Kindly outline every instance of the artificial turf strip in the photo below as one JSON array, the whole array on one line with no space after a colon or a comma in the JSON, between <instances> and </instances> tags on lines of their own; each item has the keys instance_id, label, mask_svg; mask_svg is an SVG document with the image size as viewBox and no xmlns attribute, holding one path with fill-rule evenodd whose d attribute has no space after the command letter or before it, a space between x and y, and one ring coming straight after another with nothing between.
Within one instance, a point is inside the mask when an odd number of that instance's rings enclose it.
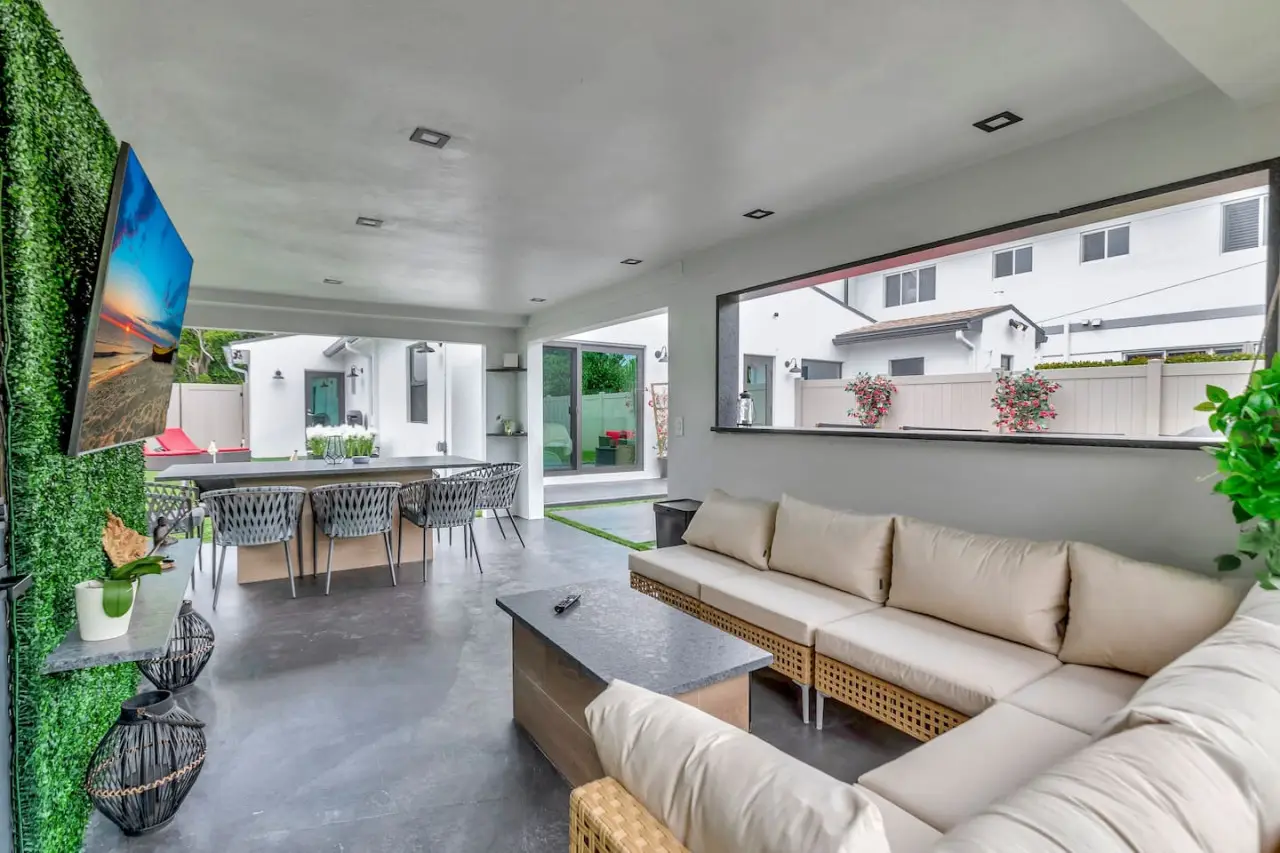
<instances>
[{"instance_id":1,"label":"artificial turf strip","mask_svg":"<svg viewBox=\"0 0 1280 853\"><path fill-rule=\"evenodd\" d=\"M78 374L77 345L88 315L117 150L116 140L93 104L40 3L30 0L0 0L0 161L3 165L2 218L4 352L3 364L13 572L32 574L33 586L14 608L14 753L16 848L21 853L79 853L90 806L81 786L92 749L119 713L119 704L135 692L139 675L131 663L49 676L41 674L44 659L75 623L73 584L100 574L106 565L100 537L108 508L137 530L145 530L143 459L138 443L73 459L63 454L65 417Z\"/></svg>"},{"instance_id":2,"label":"artificial turf strip","mask_svg":"<svg viewBox=\"0 0 1280 853\"><path fill-rule=\"evenodd\" d=\"M545 516L559 522L623 546L640 551L653 549L656 545L656 541L635 542L575 520L567 518L553 510L548 510ZM564 510L579 510L640 504L654 504L654 499L605 502L596 504L567 506L558 508Z\"/></svg>"}]
</instances>

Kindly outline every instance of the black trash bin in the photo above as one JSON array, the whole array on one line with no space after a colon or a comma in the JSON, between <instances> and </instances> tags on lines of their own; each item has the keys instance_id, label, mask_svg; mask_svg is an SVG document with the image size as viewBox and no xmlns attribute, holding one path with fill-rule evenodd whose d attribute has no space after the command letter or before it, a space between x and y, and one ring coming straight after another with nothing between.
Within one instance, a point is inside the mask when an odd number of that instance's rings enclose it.
<instances>
[{"instance_id":1,"label":"black trash bin","mask_svg":"<svg viewBox=\"0 0 1280 853\"><path fill-rule=\"evenodd\" d=\"M657 548L661 548L683 545L683 535L702 502L691 499L677 499L657 502L653 504L655 516Z\"/></svg>"}]
</instances>

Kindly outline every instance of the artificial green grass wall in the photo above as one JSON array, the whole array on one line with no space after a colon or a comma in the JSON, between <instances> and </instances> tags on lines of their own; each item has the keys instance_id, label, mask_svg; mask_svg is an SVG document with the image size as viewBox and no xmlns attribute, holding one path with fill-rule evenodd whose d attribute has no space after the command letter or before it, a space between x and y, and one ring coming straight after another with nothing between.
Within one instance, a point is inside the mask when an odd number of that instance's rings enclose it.
<instances>
[{"instance_id":1,"label":"artificial green grass wall","mask_svg":"<svg viewBox=\"0 0 1280 853\"><path fill-rule=\"evenodd\" d=\"M63 455L63 426L78 362L74 348L89 304L117 148L115 139L93 104L41 5L33 0L0 0L0 166L4 167L0 206L3 222L5 378L14 571L33 574L35 584L20 605L24 610L15 647L19 703L15 755L18 790L16 822L23 852L78 853L90 807L80 785L93 747L118 713L119 704L136 690L137 676L132 664L49 677L39 675L43 660L75 623L73 584L101 572L105 562L99 538L107 508L139 530L144 529L143 461L139 444L72 460Z\"/></svg>"}]
</instances>

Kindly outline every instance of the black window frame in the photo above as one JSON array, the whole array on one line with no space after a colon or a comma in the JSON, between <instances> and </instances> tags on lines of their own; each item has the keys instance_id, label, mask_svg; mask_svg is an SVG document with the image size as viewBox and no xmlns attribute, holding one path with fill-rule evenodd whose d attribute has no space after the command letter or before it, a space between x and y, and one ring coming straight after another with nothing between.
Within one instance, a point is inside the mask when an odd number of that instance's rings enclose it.
<instances>
[{"instance_id":1,"label":"black window frame","mask_svg":"<svg viewBox=\"0 0 1280 853\"><path fill-rule=\"evenodd\" d=\"M937 264L929 264L922 266L914 267L883 275L883 285L884 307L889 308L936 300ZM904 298L904 289L907 274L912 276L912 285L915 289L915 298L909 301ZM896 301L890 302L890 292L895 294ZM926 290L929 295L924 297Z\"/></svg>"},{"instance_id":2,"label":"black window frame","mask_svg":"<svg viewBox=\"0 0 1280 853\"><path fill-rule=\"evenodd\" d=\"M1280 283L1280 236L1277 226L1280 221L1280 157L1275 157L1058 210L834 265L718 294L715 300L716 370L716 389L712 402L714 431L735 431L738 389L736 381L740 354L737 322L739 302L760 291L782 292L822 276L845 277L855 269L908 257L922 252L950 247L962 242L1045 224L1203 185L1260 172L1267 172L1267 209L1265 304L1271 304ZM1073 444L1087 446L1117 446L1182 449L1187 443L1142 439L1114 439L1104 436L1072 437L1054 437L1031 434L1017 436L1015 443L1040 444ZM1275 358L1280 333L1280 313L1267 319L1262 338L1263 360L1268 364ZM926 440L962 440L1005 441L1009 437L1002 436L967 439L948 435L916 434L910 437ZM851 430L848 435L877 435L876 431Z\"/></svg>"},{"instance_id":3,"label":"black window frame","mask_svg":"<svg viewBox=\"0 0 1280 853\"><path fill-rule=\"evenodd\" d=\"M920 376L925 375L925 357L922 356L891 359L889 361L889 369L888 373L890 378L915 376ZM918 366L918 370L909 370L905 372L899 372L895 369L895 365L901 365L908 364L913 368Z\"/></svg>"},{"instance_id":4,"label":"black window frame","mask_svg":"<svg viewBox=\"0 0 1280 853\"><path fill-rule=\"evenodd\" d=\"M992 254L993 279L1007 278L1031 273L1034 269L1034 246L1029 244L996 251ZM1008 257L1009 271L1002 274L1000 270L1000 260L1003 255ZM1019 269L1019 259L1024 256L1027 260L1027 265L1025 269Z\"/></svg>"},{"instance_id":5,"label":"black window frame","mask_svg":"<svg viewBox=\"0 0 1280 853\"><path fill-rule=\"evenodd\" d=\"M800 358L801 380L809 380L808 369L810 365L818 364L823 365L834 365L837 369L837 375L834 379L843 379L843 362L829 359L812 359Z\"/></svg>"},{"instance_id":6,"label":"black window frame","mask_svg":"<svg viewBox=\"0 0 1280 853\"><path fill-rule=\"evenodd\" d=\"M1080 237L1080 264L1093 263L1118 257L1128 256L1131 252L1131 223L1123 223L1081 232ZM1086 257L1086 242L1089 237L1096 237L1101 235L1103 240L1103 254L1093 258ZM1113 252L1113 233L1124 232L1124 252Z\"/></svg>"}]
</instances>

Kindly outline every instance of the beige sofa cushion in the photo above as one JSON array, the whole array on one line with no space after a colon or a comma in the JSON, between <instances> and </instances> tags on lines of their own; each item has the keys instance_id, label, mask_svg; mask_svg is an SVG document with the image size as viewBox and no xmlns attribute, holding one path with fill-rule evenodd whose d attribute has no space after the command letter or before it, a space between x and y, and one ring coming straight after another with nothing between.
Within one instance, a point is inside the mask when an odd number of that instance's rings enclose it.
<instances>
[{"instance_id":1,"label":"beige sofa cushion","mask_svg":"<svg viewBox=\"0 0 1280 853\"><path fill-rule=\"evenodd\" d=\"M1170 724L1196 734L1220 747L1237 769L1243 794L1257 802L1264 831L1263 848L1272 851L1280 841L1280 626L1239 615L1225 627L1150 678L1124 709L1105 722L1104 734L1156 722Z\"/></svg>"},{"instance_id":2,"label":"beige sofa cushion","mask_svg":"<svg viewBox=\"0 0 1280 853\"><path fill-rule=\"evenodd\" d=\"M1097 732L1108 717L1123 708L1145 681L1143 677L1117 670L1069 664L1065 665L1010 695L1002 701L1088 734Z\"/></svg>"},{"instance_id":3,"label":"beige sofa cushion","mask_svg":"<svg viewBox=\"0 0 1280 853\"><path fill-rule=\"evenodd\" d=\"M690 545L682 545L645 551L634 551L629 554L628 563L631 571L695 598L700 596L702 584L709 581L756 574L756 570L731 557Z\"/></svg>"},{"instance_id":4,"label":"beige sofa cushion","mask_svg":"<svg viewBox=\"0 0 1280 853\"><path fill-rule=\"evenodd\" d=\"M888 599L893 517L857 515L814 505L784 494L778 507L775 531L769 562L769 569L809 579L882 604Z\"/></svg>"},{"instance_id":5,"label":"beige sofa cushion","mask_svg":"<svg viewBox=\"0 0 1280 853\"><path fill-rule=\"evenodd\" d=\"M1246 616L1275 625L1280 625L1280 591L1269 591L1255 584L1248 592L1237 609L1236 614L1240 616Z\"/></svg>"},{"instance_id":6,"label":"beige sofa cushion","mask_svg":"<svg viewBox=\"0 0 1280 853\"><path fill-rule=\"evenodd\" d=\"M1149 725L1096 742L1032 780L1020 790L946 834L933 853L1196 853L1260 853L1257 826L1248 803L1231 780L1229 768L1210 745L1171 726Z\"/></svg>"},{"instance_id":7,"label":"beige sofa cushion","mask_svg":"<svg viewBox=\"0 0 1280 853\"><path fill-rule=\"evenodd\" d=\"M969 716L982 712L997 701L1061 666L1055 656L930 617L889 607L825 625L816 632L816 651Z\"/></svg>"},{"instance_id":8,"label":"beige sofa cushion","mask_svg":"<svg viewBox=\"0 0 1280 853\"><path fill-rule=\"evenodd\" d=\"M737 559L757 569L767 570L769 553L774 531L777 503L731 496L719 489L714 489L695 514L683 537L685 543L717 552Z\"/></svg>"},{"instance_id":9,"label":"beige sofa cushion","mask_svg":"<svg viewBox=\"0 0 1280 853\"><path fill-rule=\"evenodd\" d=\"M1063 662L1112 668L1150 676L1226 624L1240 602L1243 592L1238 586L1189 571L1130 559L1091 545L1073 542L1069 546L1071 578L1070 615L1065 638L1059 656Z\"/></svg>"},{"instance_id":10,"label":"beige sofa cushion","mask_svg":"<svg viewBox=\"0 0 1280 853\"><path fill-rule=\"evenodd\" d=\"M970 533L900 516L895 523L892 576L888 603L893 607L930 615L978 631L1055 654L1062 644L1059 629L1065 614L1068 579L1066 543L1046 543Z\"/></svg>"},{"instance_id":11,"label":"beige sofa cushion","mask_svg":"<svg viewBox=\"0 0 1280 853\"><path fill-rule=\"evenodd\" d=\"M674 699L616 681L586 708L586 719L605 772L617 780L690 850L704 853L890 853L878 810L851 785L844 784L734 727Z\"/></svg>"},{"instance_id":12,"label":"beige sofa cushion","mask_svg":"<svg viewBox=\"0 0 1280 853\"><path fill-rule=\"evenodd\" d=\"M876 806L882 818L885 835L892 853L928 853L943 834L878 794L860 785L854 785L855 789Z\"/></svg>"},{"instance_id":13,"label":"beige sofa cushion","mask_svg":"<svg viewBox=\"0 0 1280 853\"><path fill-rule=\"evenodd\" d=\"M879 610L882 606L867 600L806 579L775 572L705 582L702 586L701 602L797 643L812 646L816 630L821 626L858 614Z\"/></svg>"},{"instance_id":14,"label":"beige sofa cushion","mask_svg":"<svg viewBox=\"0 0 1280 853\"><path fill-rule=\"evenodd\" d=\"M1014 792L1034 776L1089 744L1088 735L1004 703L998 703L987 711L906 754L861 776L858 782L938 830L945 833L988 806Z\"/></svg>"}]
</instances>

